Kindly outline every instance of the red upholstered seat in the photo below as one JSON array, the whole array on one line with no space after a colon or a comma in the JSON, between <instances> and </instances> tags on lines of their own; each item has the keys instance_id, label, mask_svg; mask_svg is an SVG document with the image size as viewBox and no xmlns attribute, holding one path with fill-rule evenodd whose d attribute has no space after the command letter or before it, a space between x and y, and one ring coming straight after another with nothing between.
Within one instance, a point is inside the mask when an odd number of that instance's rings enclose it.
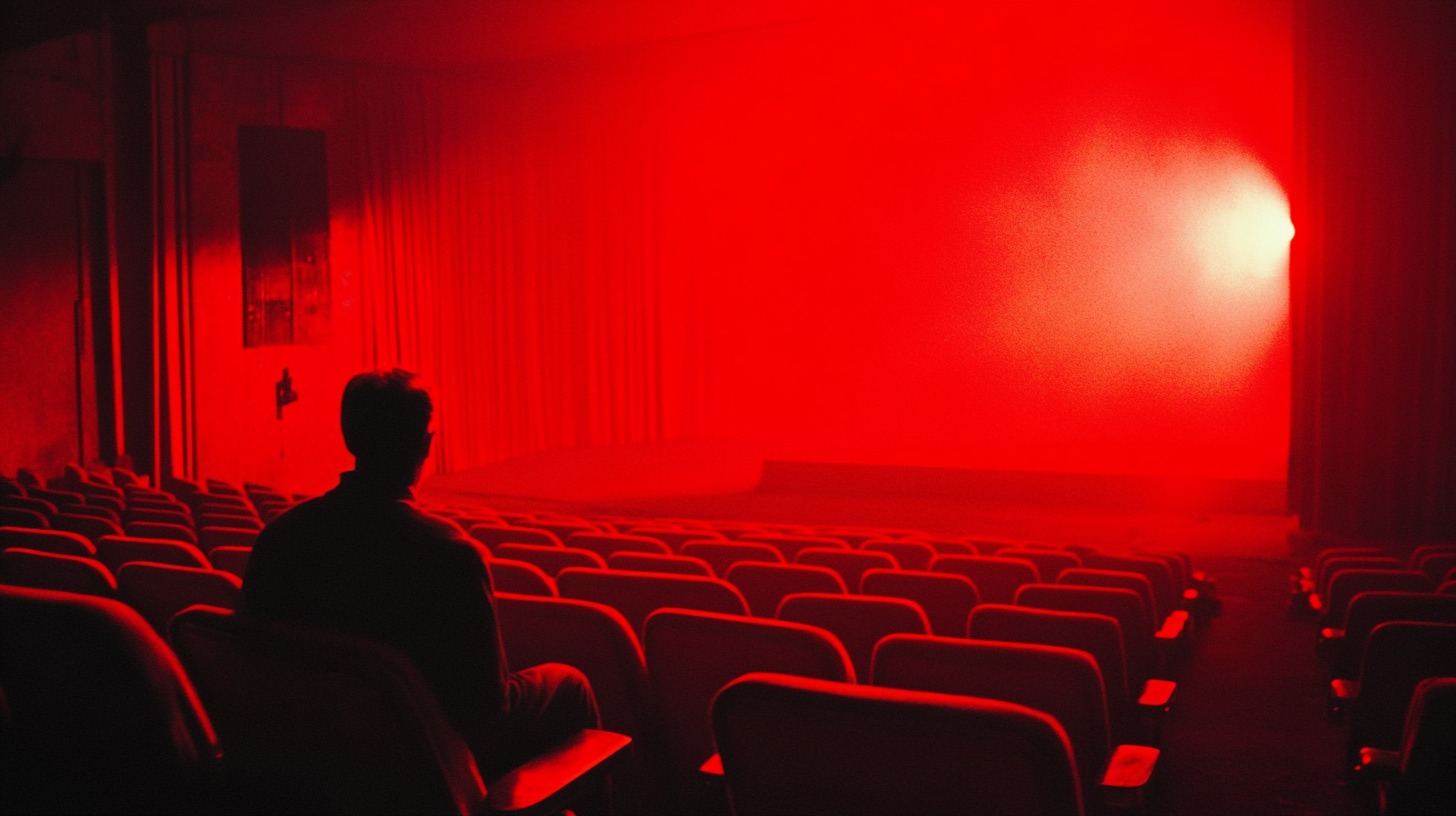
<instances>
[{"instance_id":1,"label":"red upholstered seat","mask_svg":"<svg viewBox=\"0 0 1456 816\"><path fill-rule=\"evenodd\" d=\"M168 624L174 615L192 605L200 604L234 610L239 599L242 583L239 577L225 571L134 561L122 565L115 575L120 599L138 611L157 632L165 637Z\"/></svg>"},{"instance_id":2,"label":"red upholstered seat","mask_svg":"<svg viewBox=\"0 0 1456 816\"><path fill-rule=\"evenodd\" d=\"M728 571L733 565L741 562L784 563L783 555L773 546L762 543L696 540L692 540L683 544L681 551L683 555L700 558L709 564L717 577L726 578Z\"/></svg>"},{"instance_id":3,"label":"red upholstered seat","mask_svg":"<svg viewBox=\"0 0 1456 816\"><path fill-rule=\"evenodd\" d=\"M608 566L615 570L654 572L707 577L716 577L710 565L702 559L683 555L668 555L657 553L619 551L612 554L608 559Z\"/></svg>"},{"instance_id":4,"label":"red upholstered seat","mask_svg":"<svg viewBox=\"0 0 1456 816\"><path fill-rule=\"evenodd\" d=\"M7 527L0 527L0 549L20 547L54 553L84 557L94 557L96 552L95 546L91 541L80 534L56 530Z\"/></svg>"},{"instance_id":5,"label":"red upholstered seat","mask_svg":"<svg viewBox=\"0 0 1456 816\"><path fill-rule=\"evenodd\" d=\"M493 590L499 592L550 597L558 597L559 593L554 578L539 567L534 564L522 561L493 558L486 563Z\"/></svg>"},{"instance_id":6,"label":"red upholstered seat","mask_svg":"<svg viewBox=\"0 0 1456 816\"><path fill-rule=\"evenodd\" d=\"M932 634L950 637L958 637L964 634L968 615L980 602L979 592L973 583L965 576L946 573L920 572L884 569L872 569L865 573L861 582L861 592L865 595L902 598L916 602L925 613L930 623Z\"/></svg>"},{"instance_id":7,"label":"red upholstered seat","mask_svg":"<svg viewBox=\"0 0 1456 816\"><path fill-rule=\"evenodd\" d=\"M0 552L0 574L6 583L17 586L89 595L107 598L116 598L117 585L114 576L103 564L91 558L13 547Z\"/></svg>"},{"instance_id":8,"label":"red upholstered seat","mask_svg":"<svg viewBox=\"0 0 1456 816\"><path fill-rule=\"evenodd\" d=\"M735 816L777 816L787 813L896 813L1079 814L1084 812L1067 733L1051 716L1018 705L955 695L860 686L772 674L752 674L738 680L720 692L713 705L713 724Z\"/></svg>"},{"instance_id":9,"label":"red upholstered seat","mask_svg":"<svg viewBox=\"0 0 1456 816\"><path fill-rule=\"evenodd\" d=\"M868 677L875 645L886 636L899 633L928 635L931 631L925 614L915 602L899 598L821 593L799 593L784 597L776 616L781 620L817 626L834 634L848 651L858 676L862 678Z\"/></svg>"},{"instance_id":10,"label":"red upholstered seat","mask_svg":"<svg viewBox=\"0 0 1456 816\"><path fill-rule=\"evenodd\" d=\"M655 538L637 535L626 535L595 532L576 532L567 539L568 546L590 550L605 558L616 552L642 552L668 555L673 553L672 548L667 544Z\"/></svg>"},{"instance_id":11,"label":"red upholstered seat","mask_svg":"<svg viewBox=\"0 0 1456 816\"><path fill-rule=\"evenodd\" d=\"M99 813L164 813L207 812L213 808L205 784L217 751L213 732L188 679L170 650L135 611L116 601L55 592L0 586L0 619L4 619L5 635L0 641L0 682L5 702L5 785L0 787L0 812Z\"/></svg>"},{"instance_id":12,"label":"red upholstered seat","mask_svg":"<svg viewBox=\"0 0 1456 816\"><path fill-rule=\"evenodd\" d=\"M769 670L806 677L852 682L854 674L846 651L830 633L816 627L764 619L664 609L649 616L644 637L648 669L663 724L670 779L679 811L700 812L706 808L710 796L698 776L698 769L715 751L710 723L710 704L720 689L745 673Z\"/></svg>"},{"instance_id":13,"label":"red upholstered seat","mask_svg":"<svg viewBox=\"0 0 1456 816\"><path fill-rule=\"evenodd\" d=\"M748 607L741 593L731 584L720 579L695 576L579 568L562 570L557 579L561 596L602 603L617 609L640 633L648 615L661 608L676 608L730 614L748 615Z\"/></svg>"},{"instance_id":14,"label":"red upholstered seat","mask_svg":"<svg viewBox=\"0 0 1456 816\"><path fill-rule=\"evenodd\" d=\"M493 556L498 559L506 559L526 562L538 566L548 575L554 576L567 567L584 567L605 568L606 564L598 554L589 550L572 547L551 546L535 544L498 544L493 551Z\"/></svg>"},{"instance_id":15,"label":"red upholstered seat","mask_svg":"<svg viewBox=\"0 0 1456 816\"><path fill-rule=\"evenodd\" d=\"M984 603L1010 603L1014 601L1016 590L1024 584L1036 583L1039 573L1037 567L1029 561L991 556L976 556L942 555L932 561L930 570L962 575L970 579L976 586Z\"/></svg>"},{"instance_id":16,"label":"red upholstered seat","mask_svg":"<svg viewBox=\"0 0 1456 816\"><path fill-rule=\"evenodd\" d=\"M114 572L127 562L140 561L209 569L212 565L196 546L182 541L126 536L107 535L96 541L98 559Z\"/></svg>"},{"instance_id":17,"label":"red upholstered seat","mask_svg":"<svg viewBox=\"0 0 1456 816\"><path fill-rule=\"evenodd\" d=\"M548 813L569 806L580 785L630 742L627 737L603 731L580 731L567 742L503 778L484 784L468 747L446 719L428 686L404 657L380 643L333 631L248 617L206 607L194 607L173 619L172 639L217 726L231 766L245 776L302 780L344 813L478 813L503 810Z\"/></svg>"},{"instance_id":18,"label":"red upholstered seat","mask_svg":"<svg viewBox=\"0 0 1456 816\"><path fill-rule=\"evenodd\" d=\"M1066 730L1078 768L1084 801L1097 802L1113 753L1103 681L1095 659L1085 651L1039 644L901 635L886 638L876 651L873 675L874 685L986 698L1021 705L1050 715ZM1119 747L1120 759L1125 762L1134 758L1148 764L1137 787L1145 786L1158 752L1154 748Z\"/></svg>"},{"instance_id":19,"label":"red upholstered seat","mask_svg":"<svg viewBox=\"0 0 1456 816\"><path fill-rule=\"evenodd\" d=\"M739 589L747 601L752 615L759 617L776 617L779 606L784 597L798 592L847 593L841 575L827 568L804 565L751 562L740 562L729 568L727 580Z\"/></svg>"},{"instance_id":20,"label":"red upholstered seat","mask_svg":"<svg viewBox=\"0 0 1456 816\"><path fill-rule=\"evenodd\" d=\"M799 551L795 559L796 564L826 567L840 574L848 591L858 593L863 574L870 569L897 569L901 566L891 555L880 552L871 552L833 548L810 547Z\"/></svg>"}]
</instances>

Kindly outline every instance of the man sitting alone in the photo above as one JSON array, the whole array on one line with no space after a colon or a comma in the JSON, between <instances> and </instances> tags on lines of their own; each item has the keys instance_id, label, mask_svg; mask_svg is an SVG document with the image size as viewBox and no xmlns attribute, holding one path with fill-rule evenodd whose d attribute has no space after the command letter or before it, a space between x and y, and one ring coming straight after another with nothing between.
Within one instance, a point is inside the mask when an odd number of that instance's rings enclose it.
<instances>
[{"instance_id":1,"label":"man sitting alone","mask_svg":"<svg viewBox=\"0 0 1456 816\"><path fill-rule=\"evenodd\" d=\"M241 612L353 631L394 647L411 660L435 694L444 713L471 748L483 777L489 782L580 729L598 727L597 707L586 679L574 667L552 664L507 673L486 563L488 551L452 521L419 510L413 502L413 489L431 447L432 400L413 374L397 369L359 374L348 382L342 398L341 423L345 445L355 458L355 470L342 474L337 488L292 508L267 525L256 541L243 586Z\"/></svg>"}]
</instances>

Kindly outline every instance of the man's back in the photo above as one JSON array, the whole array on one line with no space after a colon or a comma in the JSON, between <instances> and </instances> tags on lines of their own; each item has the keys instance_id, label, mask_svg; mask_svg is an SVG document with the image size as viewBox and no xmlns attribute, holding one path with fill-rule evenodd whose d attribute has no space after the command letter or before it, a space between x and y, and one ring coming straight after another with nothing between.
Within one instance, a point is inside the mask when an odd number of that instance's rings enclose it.
<instances>
[{"instance_id":1,"label":"man's back","mask_svg":"<svg viewBox=\"0 0 1456 816\"><path fill-rule=\"evenodd\" d=\"M295 507L268 525L258 538L244 581L242 611L361 632L393 646L409 656L435 691L447 715L478 753L500 729L505 707L505 673L483 548L449 521L423 513L407 500L409 492L379 487L350 472L328 494Z\"/></svg>"}]
</instances>

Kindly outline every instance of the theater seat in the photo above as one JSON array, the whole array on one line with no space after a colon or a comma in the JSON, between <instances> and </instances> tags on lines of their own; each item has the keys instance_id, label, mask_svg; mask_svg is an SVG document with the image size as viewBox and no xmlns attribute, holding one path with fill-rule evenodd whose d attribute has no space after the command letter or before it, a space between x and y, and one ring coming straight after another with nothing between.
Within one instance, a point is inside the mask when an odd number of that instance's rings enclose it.
<instances>
[{"instance_id":1,"label":"theater seat","mask_svg":"<svg viewBox=\"0 0 1456 816\"><path fill-rule=\"evenodd\" d=\"M679 810L690 812L712 811L713 791L705 789L697 771L714 753L710 715L711 701L721 688L747 672L768 671L829 680L852 681L855 676L846 651L831 634L817 627L763 619L668 609L651 614L647 622L644 643L649 674L663 727L669 776Z\"/></svg>"},{"instance_id":2,"label":"theater seat","mask_svg":"<svg viewBox=\"0 0 1456 816\"><path fill-rule=\"evenodd\" d=\"M800 592L847 593L841 576L829 568L805 565L755 562L741 562L730 566L726 579L741 591L748 603L751 614L758 617L775 618L783 597Z\"/></svg>"},{"instance_id":3,"label":"theater seat","mask_svg":"<svg viewBox=\"0 0 1456 816\"><path fill-rule=\"evenodd\" d=\"M741 593L732 585L720 579L697 576L575 568L569 568L559 573L557 581L561 596L602 603L618 609L639 634L649 614L659 609L668 607L729 614L748 615L748 608Z\"/></svg>"},{"instance_id":4,"label":"theater seat","mask_svg":"<svg viewBox=\"0 0 1456 816\"><path fill-rule=\"evenodd\" d=\"M771 674L751 674L726 687L713 702L713 725L735 816L780 816L791 813L922 814L1081 814L1082 802L1068 739L1063 728L1047 715L1018 705L955 695L860 686Z\"/></svg>"},{"instance_id":5,"label":"theater seat","mask_svg":"<svg viewBox=\"0 0 1456 816\"><path fill-rule=\"evenodd\" d=\"M91 558L14 547L0 552L0 578L10 585L89 595L111 599L116 598L117 586L114 576L103 564Z\"/></svg>"},{"instance_id":6,"label":"theater seat","mask_svg":"<svg viewBox=\"0 0 1456 816\"><path fill-rule=\"evenodd\" d=\"M176 813L213 811L206 782L217 753L213 733L189 682L170 650L137 613L119 602L66 593L0 586L0 682L7 715L4 739L8 750L0 767L0 813Z\"/></svg>"},{"instance_id":7,"label":"theater seat","mask_svg":"<svg viewBox=\"0 0 1456 816\"><path fill-rule=\"evenodd\" d=\"M628 746L630 738L607 731L583 730L557 748L486 786L468 748L446 719L428 686L404 657L380 643L334 631L248 617L208 607L193 607L174 618L171 637L216 724L231 767L254 778L289 780L315 792L345 813L553 813L565 806L604 770L604 763Z\"/></svg>"},{"instance_id":8,"label":"theater seat","mask_svg":"<svg viewBox=\"0 0 1456 816\"><path fill-rule=\"evenodd\" d=\"M241 588L241 580L230 573L217 570L136 561L124 564L115 574L119 598L141 614L154 629L165 638L168 623L174 615L192 605L201 604L228 609L236 608Z\"/></svg>"},{"instance_id":9,"label":"theater seat","mask_svg":"<svg viewBox=\"0 0 1456 816\"><path fill-rule=\"evenodd\" d=\"M980 603L979 594L974 584L964 576L945 573L917 572L887 569L871 569L862 576L860 592L865 595L903 598L917 603L925 613L930 624L932 634L954 637L963 636L969 612Z\"/></svg>"},{"instance_id":10,"label":"theater seat","mask_svg":"<svg viewBox=\"0 0 1456 816\"><path fill-rule=\"evenodd\" d=\"M1095 658L1085 651L1041 644L903 635L884 638L875 651L872 682L880 686L974 696L1018 704L1051 715L1066 731L1076 760L1085 802L1099 812L1105 808L1091 806L1092 802L1111 807L1141 809L1159 751L1147 746L1119 745L1114 756L1103 680Z\"/></svg>"},{"instance_id":11,"label":"theater seat","mask_svg":"<svg viewBox=\"0 0 1456 816\"><path fill-rule=\"evenodd\" d=\"M876 645L882 638L896 633L930 635L930 626L924 612L915 602L900 598L824 593L797 593L784 597L776 616L780 620L816 626L834 634L847 649L858 677L869 678L872 656Z\"/></svg>"},{"instance_id":12,"label":"theater seat","mask_svg":"<svg viewBox=\"0 0 1456 816\"><path fill-rule=\"evenodd\" d=\"M94 544L88 539L78 534L56 530L7 527L0 527L0 549L19 547L35 550L82 557L94 558L96 551Z\"/></svg>"},{"instance_id":13,"label":"theater seat","mask_svg":"<svg viewBox=\"0 0 1456 816\"><path fill-rule=\"evenodd\" d=\"M1405 720L1401 745L1399 751L1383 750L1366 747L1361 750L1359 771L1380 781L1381 813L1385 816L1423 816L1427 814L1448 813L1456 802L1456 775L1450 771L1456 764L1456 677L1433 677L1422 681L1415 690Z\"/></svg>"}]
</instances>

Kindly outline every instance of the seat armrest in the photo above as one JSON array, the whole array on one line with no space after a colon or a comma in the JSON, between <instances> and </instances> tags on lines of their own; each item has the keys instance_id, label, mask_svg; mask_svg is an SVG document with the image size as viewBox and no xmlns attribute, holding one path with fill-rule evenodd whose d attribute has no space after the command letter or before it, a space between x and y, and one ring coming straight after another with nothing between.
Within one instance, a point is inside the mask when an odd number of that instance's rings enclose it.
<instances>
[{"instance_id":1,"label":"seat armrest","mask_svg":"<svg viewBox=\"0 0 1456 816\"><path fill-rule=\"evenodd\" d=\"M597 777L609 761L620 754L632 741L630 737L609 731L584 729L549 751L535 757L490 784L487 791L486 806L491 813L528 814L554 813L569 804L571 796L580 791L582 783Z\"/></svg>"},{"instance_id":2,"label":"seat armrest","mask_svg":"<svg viewBox=\"0 0 1456 816\"><path fill-rule=\"evenodd\" d=\"M1145 812L1146 793L1160 755L1159 749L1148 746L1123 744L1117 746L1109 760L1101 781L1101 790L1103 802L1109 810L1140 812Z\"/></svg>"},{"instance_id":3,"label":"seat armrest","mask_svg":"<svg viewBox=\"0 0 1456 816\"><path fill-rule=\"evenodd\" d=\"M1124 789L1134 789L1146 786L1150 780L1161 750L1150 746L1123 744L1116 747L1104 772L1101 783L1104 787Z\"/></svg>"},{"instance_id":4,"label":"seat armrest","mask_svg":"<svg viewBox=\"0 0 1456 816\"><path fill-rule=\"evenodd\" d=\"M1169 614L1156 634L1156 638L1160 641L1169 642L1177 641L1183 636L1189 616L1188 611L1179 609Z\"/></svg>"},{"instance_id":5,"label":"seat armrest","mask_svg":"<svg viewBox=\"0 0 1456 816\"><path fill-rule=\"evenodd\" d=\"M1378 781L1393 782L1400 776L1401 754L1397 751L1367 747L1360 748L1359 755L1359 764L1353 769L1357 774L1371 778Z\"/></svg>"},{"instance_id":6,"label":"seat armrest","mask_svg":"<svg viewBox=\"0 0 1456 816\"><path fill-rule=\"evenodd\" d=\"M1330 681L1327 698L1327 714L1332 721L1338 722L1342 717L1345 710L1355 703L1359 696L1360 685L1359 681L1341 678L1336 678Z\"/></svg>"},{"instance_id":7,"label":"seat armrest","mask_svg":"<svg viewBox=\"0 0 1456 816\"><path fill-rule=\"evenodd\" d=\"M1341 678L1334 678L1330 684L1331 698L1347 705L1359 697L1360 681Z\"/></svg>"},{"instance_id":8,"label":"seat armrest","mask_svg":"<svg viewBox=\"0 0 1456 816\"><path fill-rule=\"evenodd\" d=\"M1144 709L1163 711L1169 708L1177 686L1175 681L1153 678L1147 680L1137 700L1138 705Z\"/></svg>"}]
</instances>

